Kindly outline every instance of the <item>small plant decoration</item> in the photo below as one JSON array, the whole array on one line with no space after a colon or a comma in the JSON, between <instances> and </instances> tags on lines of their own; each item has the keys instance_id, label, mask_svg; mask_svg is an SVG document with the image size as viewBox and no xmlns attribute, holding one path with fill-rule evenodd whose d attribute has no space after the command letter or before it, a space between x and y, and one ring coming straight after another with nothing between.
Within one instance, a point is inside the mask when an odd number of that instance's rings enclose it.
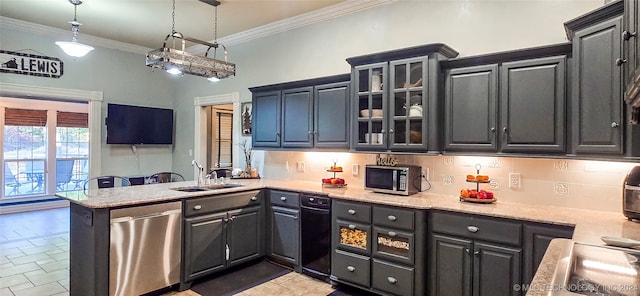
<instances>
[{"instance_id":1,"label":"small plant decoration","mask_svg":"<svg viewBox=\"0 0 640 296\"><path fill-rule=\"evenodd\" d=\"M248 141L247 140L243 140L239 145L243 153L245 158L246 166L245 170L241 175L241 177L245 177L246 178L251 176L252 167L253 153L252 147L248 145Z\"/></svg>"}]
</instances>

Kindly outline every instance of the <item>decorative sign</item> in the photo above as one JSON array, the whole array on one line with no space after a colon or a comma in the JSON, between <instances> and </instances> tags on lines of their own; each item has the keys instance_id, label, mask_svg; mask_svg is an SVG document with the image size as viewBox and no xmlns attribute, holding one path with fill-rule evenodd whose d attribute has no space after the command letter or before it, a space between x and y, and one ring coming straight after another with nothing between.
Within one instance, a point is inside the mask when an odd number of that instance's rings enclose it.
<instances>
[{"instance_id":1,"label":"decorative sign","mask_svg":"<svg viewBox=\"0 0 640 296\"><path fill-rule=\"evenodd\" d=\"M377 154L376 159L376 165L381 166L386 166L395 167L398 163L398 159L390 155L384 156L386 157L381 157L380 154Z\"/></svg>"},{"instance_id":2,"label":"decorative sign","mask_svg":"<svg viewBox=\"0 0 640 296\"><path fill-rule=\"evenodd\" d=\"M242 135L245 136L250 136L252 131L252 120L251 116L252 112L252 103L243 103L241 107L242 129Z\"/></svg>"},{"instance_id":3,"label":"decorative sign","mask_svg":"<svg viewBox=\"0 0 640 296\"><path fill-rule=\"evenodd\" d=\"M63 74L63 63L60 59L52 57L8 51L4 50L0 50L0 73L10 73L34 76L56 78L60 78Z\"/></svg>"}]
</instances>

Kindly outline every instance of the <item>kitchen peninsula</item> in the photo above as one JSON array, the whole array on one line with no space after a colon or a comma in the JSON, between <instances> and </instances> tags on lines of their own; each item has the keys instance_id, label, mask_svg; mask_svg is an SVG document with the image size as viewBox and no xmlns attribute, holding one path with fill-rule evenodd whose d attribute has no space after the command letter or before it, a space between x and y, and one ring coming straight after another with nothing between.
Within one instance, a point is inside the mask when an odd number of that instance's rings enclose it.
<instances>
[{"instance_id":1,"label":"kitchen peninsula","mask_svg":"<svg viewBox=\"0 0 640 296\"><path fill-rule=\"evenodd\" d=\"M86 194L81 191L62 194L59 195L71 201L71 274L70 291L72 295L108 295L109 286L110 213L120 209L152 204L162 204L179 201L184 205L198 198L244 192L261 192L256 195L251 195L251 202L257 202L260 210L267 202L264 192L273 189L291 192L329 195L335 201L358 204L363 203L389 207L406 208L418 211L425 211L430 217L429 223L436 223L434 216L458 215L463 218L473 217L477 222L487 218L494 222L517 225L518 229L522 225L546 225L553 227L573 228L573 240L588 244L601 245L600 236L617 236L635 239L640 239L640 224L628 221L622 214L557 207L526 205L498 201L494 204L473 204L460 202L457 196L447 196L421 193L407 197L373 193L355 185L344 188L323 188L319 182L290 181L261 179L262 180L233 180L239 187L193 192L182 192L170 189L194 185L193 181L178 183L171 183L92 190ZM431 267L424 273L427 289L432 289L432 278L438 273L431 270L436 267ZM540 265L547 269L556 264L557 257L547 256ZM545 276L536 275L533 283L544 284ZM263 256L265 243L259 242L258 256ZM192 209L182 206L182 217L188 216ZM431 246L432 237L431 232L425 245ZM522 240L527 241L526 230ZM260 239L267 239L262 236L256 236ZM530 256L526 254L521 258Z\"/></svg>"}]
</instances>

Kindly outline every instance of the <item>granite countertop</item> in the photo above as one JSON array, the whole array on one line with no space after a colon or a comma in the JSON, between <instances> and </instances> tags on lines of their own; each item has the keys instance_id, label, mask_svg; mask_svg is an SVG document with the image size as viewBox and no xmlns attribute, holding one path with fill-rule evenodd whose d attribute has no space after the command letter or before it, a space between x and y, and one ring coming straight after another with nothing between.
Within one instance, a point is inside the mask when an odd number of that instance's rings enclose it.
<instances>
[{"instance_id":1,"label":"granite countertop","mask_svg":"<svg viewBox=\"0 0 640 296\"><path fill-rule=\"evenodd\" d=\"M499 200L492 204L479 204L460 202L458 197L433 194L425 192L409 196L403 196L375 193L356 186L349 186L342 188L323 188L319 182L258 179L241 180L233 179L230 183L240 184L245 186L198 192L182 192L169 189L174 187L195 186L193 181L113 188L62 193L57 195L80 205L90 208L109 208L131 206L141 204L186 199L202 196L268 188L294 191L303 193L327 195L332 198L422 209L432 209L443 210L536 222L575 226L573 240L588 244L605 245L599 238L605 236L625 237L640 240L640 223L628 221L621 213L576 209L571 208L503 202ZM549 248L532 283L532 287L543 287L549 283L564 244L552 243ZM526 295L543 295L548 292L543 289L532 289Z\"/></svg>"}]
</instances>

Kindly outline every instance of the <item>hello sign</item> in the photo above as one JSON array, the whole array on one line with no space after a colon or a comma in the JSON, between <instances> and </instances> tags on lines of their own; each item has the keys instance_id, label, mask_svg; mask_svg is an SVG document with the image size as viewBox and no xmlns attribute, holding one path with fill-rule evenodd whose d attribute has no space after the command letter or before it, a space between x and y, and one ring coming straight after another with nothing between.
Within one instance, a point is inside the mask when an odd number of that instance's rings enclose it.
<instances>
[{"instance_id":1,"label":"hello sign","mask_svg":"<svg viewBox=\"0 0 640 296\"><path fill-rule=\"evenodd\" d=\"M8 51L4 50L0 50L0 73L10 73L34 76L56 78L60 78L63 74L63 63L60 59L52 57Z\"/></svg>"}]
</instances>

